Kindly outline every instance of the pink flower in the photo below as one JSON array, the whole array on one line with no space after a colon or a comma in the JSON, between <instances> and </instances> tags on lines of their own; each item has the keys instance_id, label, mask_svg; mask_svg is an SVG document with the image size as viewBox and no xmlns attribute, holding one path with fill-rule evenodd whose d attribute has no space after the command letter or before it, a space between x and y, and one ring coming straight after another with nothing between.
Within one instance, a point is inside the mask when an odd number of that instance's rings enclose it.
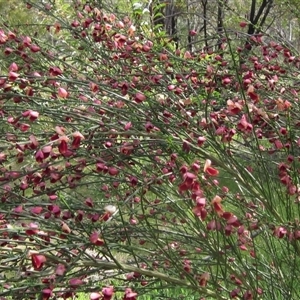
<instances>
[{"instance_id":1,"label":"pink flower","mask_svg":"<svg viewBox=\"0 0 300 300\"><path fill-rule=\"evenodd\" d=\"M190 36L194 36L198 33L194 30L190 30L189 33Z\"/></svg>"},{"instance_id":2,"label":"pink flower","mask_svg":"<svg viewBox=\"0 0 300 300\"><path fill-rule=\"evenodd\" d=\"M23 38L23 44L25 47L29 47L30 46L32 41L30 37L26 36Z\"/></svg>"},{"instance_id":3,"label":"pink flower","mask_svg":"<svg viewBox=\"0 0 300 300\"><path fill-rule=\"evenodd\" d=\"M108 168L108 172L111 176L115 176L119 174L119 170L115 167L112 166Z\"/></svg>"},{"instance_id":4,"label":"pink flower","mask_svg":"<svg viewBox=\"0 0 300 300\"><path fill-rule=\"evenodd\" d=\"M132 122L129 122L125 124L124 128L125 130L129 130L132 126Z\"/></svg>"},{"instance_id":5,"label":"pink flower","mask_svg":"<svg viewBox=\"0 0 300 300\"><path fill-rule=\"evenodd\" d=\"M33 44L31 45L30 46L30 50L35 53L40 51L40 47L34 44Z\"/></svg>"},{"instance_id":6,"label":"pink flower","mask_svg":"<svg viewBox=\"0 0 300 300\"><path fill-rule=\"evenodd\" d=\"M90 295L90 300L100 300L102 296L101 294L96 292L92 292Z\"/></svg>"},{"instance_id":7,"label":"pink flower","mask_svg":"<svg viewBox=\"0 0 300 300\"><path fill-rule=\"evenodd\" d=\"M194 181L197 177L195 174L189 172L185 172L183 176L184 182L187 186L187 187L191 187Z\"/></svg>"},{"instance_id":8,"label":"pink flower","mask_svg":"<svg viewBox=\"0 0 300 300\"><path fill-rule=\"evenodd\" d=\"M19 69L17 64L13 62L9 67L9 71L15 72L19 70L17 69Z\"/></svg>"},{"instance_id":9,"label":"pink flower","mask_svg":"<svg viewBox=\"0 0 300 300\"><path fill-rule=\"evenodd\" d=\"M231 291L230 294L231 299L233 299L237 297L238 297L239 293L240 293L240 289L235 289Z\"/></svg>"},{"instance_id":10,"label":"pink flower","mask_svg":"<svg viewBox=\"0 0 300 300\"><path fill-rule=\"evenodd\" d=\"M207 210L202 206L198 205L196 206L192 209L192 210L195 216L199 217L203 222L205 220L207 215Z\"/></svg>"},{"instance_id":11,"label":"pink flower","mask_svg":"<svg viewBox=\"0 0 300 300\"><path fill-rule=\"evenodd\" d=\"M225 85L229 85L227 84L231 83L231 79L228 77L224 77L226 78L223 78L222 83Z\"/></svg>"},{"instance_id":12,"label":"pink flower","mask_svg":"<svg viewBox=\"0 0 300 300\"><path fill-rule=\"evenodd\" d=\"M204 137L199 137L197 143L199 147L203 146L204 142L205 144L206 138Z\"/></svg>"},{"instance_id":13,"label":"pink flower","mask_svg":"<svg viewBox=\"0 0 300 300\"><path fill-rule=\"evenodd\" d=\"M63 73L59 67L51 66L49 69L50 76L54 76L54 77L62 74Z\"/></svg>"},{"instance_id":14,"label":"pink flower","mask_svg":"<svg viewBox=\"0 0 300 300\"><path fill-rule=\"evenodd\" d=\"M30 212L31 210L31 213L36 214L40 214L42 212L43 208L44 207L38 207L40 206L31 208Z\"/></svg>"},{"instance_id":15,"label":"pink flower","mask_svg":"<svg viewBox=\"0 0 300 300\"><path fill-rule=\"evenodd\" d=\"M283 227L280 226L280 227L275 228L274 232L273 230L273 235L279 238L280 239L286 236L287 234L287 229Z\"/></svg>"},{"instance_id":16,"label":"pink flower","mask_svg":"<svg viewBox=\"0 0 300 300\"><path fill-rule=\"evenodd\" d=\"M61 98L67 98L68 97L68 93L64 88L60 87L58 89L58 96Z\"/></svg>"},{"instance_id":17,"label":"pink flower","mask_svg":"<svg viewBox=\"0 0 300 300\"><path fill-rule=\"evenodd\" d=\"M131 288L126 288L124 298L123 296L123 300L137 300L138 293L137 295L137 293L132 291Z\"/></svg>"},{"instance_id":18,"label":"pink flower","mask_svg":"<svg viewBox=\"0 0 300 300\"><path fill-rule=\"evenodd\" d=\"M64 275L65 271L66 273L66 269L65 265L61 264L58 264L55 272L56 275L60 276Z\"/></svg>"},{"instance_id":19,"label":"pink flower","mask_svg":"<svg viewBox=\"0 0 300 300\"><path fill-rule=\"evenodd\" d=\"M39 116L39 112L30 110L28 110L22 113L23 118L24 117L28 117L30 121L35 121Z\"/></svg>"},{"instance_id":20,"label":"pink flower","mask_svg":"<svg viewBox=\"0 0 300 300\"><path fill-rule=\"evenodd\" d=\"M104 300L110 300L112 297L114 293L114 289L113 286L108 286L110 287L105 287L102 289L103 299Z\"/></svg>"},{"instance_id":21,"label":"pink flower","mask_svg":"<svg viewBox=\"0 0 300 300\"><path fill-rule=\"evenodd\" d=\"M139 92L135 94L134 100L138 103L140 103L146 100L146 97L143 93Z\"/></svg>"},{"instance_id":22,"label":"pink flower","mask_svg":"<svg viewBox=\"0 0 300 300\"><path fill-rule=\"evenodd\" d=\"M38 150L35 155L35 157L36 161L40 163L43 162L43 161L45 157L44 158L44 153L40 150Z\"/></svg>"},{"instance_id":23,"label":"pink flower","mask_svg":"<svg viewBox=\"0 0 300 300\"><path fill-rule=\"evenodd\" d=\"M102 240L99 236L98 232L94 231L96 232L93 232L90 236L90 242L95 245L98 246L100 246L104 245L104 240Z\"/></svg>"},{"instance_id":24,"label":"pink flower","mask_svg":"<svg viewBox=\"0 0 300 300\"><path fill-rule=\"evenodd\" d=\"M238 129L243 132L246 133L251 133L253 128L253 125L247 122L246 117L246 116L247 115L243 114L240 120L237 125L237 129Z\"/></svg>"},{"instance_id":25,"label":"pink flower","mask_svg":"<svg viewBox=\"0 0 300 300\"><path fill-rule=\"evenodd\" d=\"M9 80L11 81L15 81L20 75L17 73L13 71L10 71L8 75Z\"/></svg>"},{"instance_id":26,"label":"pink flower","mask_svg":"<svg viewBox=\"0 0 300 300\"><path fill-rule=\"evenodd\" d=\"M247 26L247 22L243 21L241 21L239 25L240 25L241 28L243 28Z\"/></svg>"},{"instance_id":27,"label":"pink flower","mask_svg":"<svg viewBox=\"0 0 300 300\"><path fill-rule=\"evenodd\" d=\"M70 286L74 287L84 284L84 282L79 278L73 278L69 280L69 282Z\"/></svg>"},{"instance_id":28,"label":"pink flower","mask_svg":"<svg viewBox=\"0 0 300 300\"><path fill-rule=\"evenodd\" d=\"M206 272L202 274L199 279L199 284L201 287L205 287L206 286L208 281L210 278L210 274L207 272Z\"/></svg>"},{"instance_id":29,"label":"pink flower","mask_svg":"<svg viewBox=\"0 0 300 300\"><path fill-rule=\"evenodd\" d=\"M0 31L0 44L5 44L8 39L7 35L6 35L2 29Z\"/></svg>"}]
</instances>

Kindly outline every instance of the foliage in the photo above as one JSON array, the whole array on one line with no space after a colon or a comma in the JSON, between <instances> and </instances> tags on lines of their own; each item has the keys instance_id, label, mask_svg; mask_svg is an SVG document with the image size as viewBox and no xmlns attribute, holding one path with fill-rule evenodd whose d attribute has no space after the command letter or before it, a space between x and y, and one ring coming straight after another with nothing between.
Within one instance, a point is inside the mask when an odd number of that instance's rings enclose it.
<instances>
[{"instance_id":1,"label":"foliage","mask_svg":"<svg viewBox=\"0 0 300 300\"><path fill-rule=\"evenodd\" d=\"M121 293L123 300L134 300L140 295L148 296L163 289L182 289L183 294L208 299L298 299L299 228L299 113L298 88L293 82L299 74L300 56L263 33L250 37L251 49L239 47L225 35L218 51L200 51L193 53L150 39L127 17L120 19L95 5L76 2L68 14L57 4L45 4L41 1L26 1L28 9L43 14L49 39L24 33L21 27L16 29L3 27L0 31L0 48L6 59L0 80L1 150L0 155L1 219L0 240L1 264L0 295L6 297L36 299L70 298L81 292L90 293L90 299L110 299Z\"/></svg>"}]
</instances>

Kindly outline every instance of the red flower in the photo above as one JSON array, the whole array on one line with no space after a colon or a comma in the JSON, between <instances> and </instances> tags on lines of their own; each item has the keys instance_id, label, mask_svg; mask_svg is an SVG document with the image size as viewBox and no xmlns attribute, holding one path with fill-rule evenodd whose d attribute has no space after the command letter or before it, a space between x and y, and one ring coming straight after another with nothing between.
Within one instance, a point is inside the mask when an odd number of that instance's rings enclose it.
<instances>
[{"instance_id":1,"label":"red flower","mask_svg":"<svg viewBox=\"0 0 300 300\"><path fill-rule=\"evenodd\" d=\"M208 281L210 277L209 273L206 272L204 273L200 276L199 283L199 284L201 287L205 287L207 285L207 281Z\"/></svg>"},{"instance_id":2,"label":"red flower","mask_svg":"<svg viewBox=\"0 0 300 300\"><path fill-rule=\"evenodd\" d=\"M50 299L53 295L53 293L51 289L47 288L45 289L43 289L42 294L42 300L46 300Z\"/></svg>"},{"instance_id":3,"label":"red flower","mask_svg":"<svg viewBox=\"0 0 300 300\"><path fill-rule=\"evenodd\" d=\"M31 127L30 126L29 124L28 124L23 123L19 124L19 129L23 132L29 131L27 130Z\"/></svg>"},{"instance_id":4,"label":"red flower","mask_svg":"<svg viewBox=\"0 0 300 300\"><path fill-rule=\"evenodd\" d=\"M207 159L204 166L204 172L207 174L211 176L217 176L219 173L220 172L216 169L212 167L211 166L211 162L212 164L211 160Z\"/></svg>"},{"instance_id":5,"label":"red flower","mask_svg":"<svg viewBox=\"0 0 300 300\"><path fill-rule=\"evenodd\" d=\"M46 257L44 255L38 254L32 254L31 256L32 264L35 270L40 270L43 266L46 261Z\"/></svg>"},{"instance_id":6,"label":"red flower","mask_svg":"<svg viewBox=\"0 0 300 300\"><path fill-rule=\"evenodd\" d=\"M84 138L84 137L81 133L77 131L78 132L73 133L73 136L72 149L78 149L80 145L80 143Z\"/></svg>"},{"instance_id":7,"label":"red flower","mask_svg":"<svg viewBox=\"0 0 300 300\"><path fill-rule=\"evenodd\" d=\"M69 139L67 136L62 136L59 138L60 142L60 143L58 147L60 154L65 155L68 151L68 146L67 141L68 143Z\"/></svg>"},{"instance_id":8,"label":"red flower","mask_svg":"<svg viewBox=\"0 0 300 300\"><path fill-rule=\"evenodd\" d=\"M221 204L222 198L217 195L216 195L212 201L211 203L213 206L216 213L220 216L222 216L224 212Z\"/></svg>"}]
</instances>

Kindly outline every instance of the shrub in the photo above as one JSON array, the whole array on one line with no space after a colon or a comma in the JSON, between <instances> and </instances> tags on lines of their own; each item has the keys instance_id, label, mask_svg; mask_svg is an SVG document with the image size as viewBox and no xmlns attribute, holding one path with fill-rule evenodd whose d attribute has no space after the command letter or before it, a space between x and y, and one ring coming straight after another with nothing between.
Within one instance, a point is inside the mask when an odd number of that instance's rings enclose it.
<instances>
[{"instance_id":1,"label":"shrub","mask_svg":"<svg viewBox=\"0 0 300 300\"><path fill-rule=\"evenodd\" d=\"M273 41L265 43L263 34L252 38L253 49L247 53L228 38L218 52L189 52L156 42L134 27L129 18L119 19L115 16L90 5L76 6L67 18L61 18L55 7L43 7L33 4L27 7L43 12L52 23L47 26L52 42L47 41L48 37L24 36L21 29L2 28L0 32L1 52L5 57L0 81L1 145L0 162L1 168L1 296L21 297L49 299L56 297L69 298L82 291L90 294L91 299L110 299L121 290L123 299L134 299L143 294L151 294L153 289L181 287L207 299L258 299L296 299L300 296L297 285L299 252L299 153L298 88L292 82L299 73L300 59L284 46Z\"/></svg>"}]
</instances>

